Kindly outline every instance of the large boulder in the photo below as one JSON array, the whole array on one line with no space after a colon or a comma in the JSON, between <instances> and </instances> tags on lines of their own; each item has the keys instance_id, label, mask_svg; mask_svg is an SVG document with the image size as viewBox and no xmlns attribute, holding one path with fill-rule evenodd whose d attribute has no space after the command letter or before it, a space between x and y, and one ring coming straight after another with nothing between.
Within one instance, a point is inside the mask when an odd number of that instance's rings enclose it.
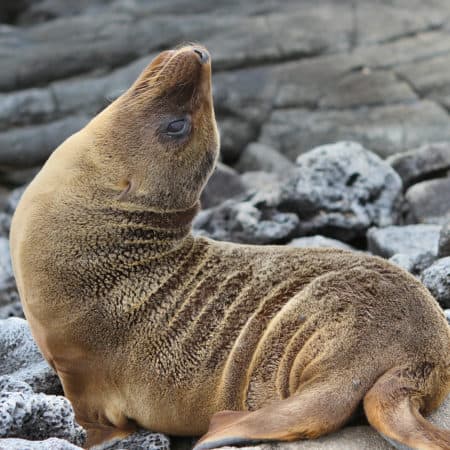
<instances>
[{"instance_id":1,"label":"large boulder","mask_svg":"<svg viewBox=\"0 0 450 450\"><path fill-rule=\"evenodd\" d=\"M298 235L322 234L346 241L365 236L367 229L373 226L385 227L396 223L399 216L399 203L401 199L402 183L397 173L383 160L357 143L351 142L340 142L335 144L318 147L298 157L294 174L285 181L279 206L281 210L297 213L300 220Z\"/></svg>"}]
</instances>

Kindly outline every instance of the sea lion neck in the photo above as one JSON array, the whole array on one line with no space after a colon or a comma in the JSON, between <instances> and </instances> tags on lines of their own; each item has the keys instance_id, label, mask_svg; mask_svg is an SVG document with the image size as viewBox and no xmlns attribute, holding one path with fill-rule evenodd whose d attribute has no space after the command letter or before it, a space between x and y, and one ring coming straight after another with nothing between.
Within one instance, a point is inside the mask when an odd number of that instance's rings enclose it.
<instances>
[{"instance_id":1,"label":"sea lion neck","mask_svg":"<svg viewBox=\"0 0 450 450\"><path fill-rule=\"evenodd\" d=\"M143 256L142 261L161 258L181 248L192 239L191 232L192 221L199 208L198 203L185 210L163 211L158 211L133 204L114 203L109 205L103 205L97 208L93 214L99 218L96 238L111 243L111 252L114 246L127 247L130 251L125 253L133 259L137 253Z\"/></svg>"}]
</instances>

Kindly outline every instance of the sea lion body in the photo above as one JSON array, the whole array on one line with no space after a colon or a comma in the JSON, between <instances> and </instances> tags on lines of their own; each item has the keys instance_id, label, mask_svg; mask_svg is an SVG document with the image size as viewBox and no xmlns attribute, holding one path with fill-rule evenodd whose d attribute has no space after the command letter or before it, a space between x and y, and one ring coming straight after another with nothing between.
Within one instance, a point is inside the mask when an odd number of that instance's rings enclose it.
<instances>
[{"instance_id":1,"label":"sea lion body","mask_svg":"<svg viewBox=\"0 0 450 450\"><path fill-rule=\"evenodd\" d=\"M424 413L435 409L450 391L450 329L441 309L425 288L407 272L379 258L339 250L237 245L191 236L191 222L198 208L197 200L215 162L218 144L208 79L209 62L193 60L192 49L184 48L158 58L149 69L154 84L164 88L167 65L175 60L186 68L180 77L199 73L193 94L176 91L176 110L180 97L192 107L188 112L193 130L183 145L184 153L164 136L151 141L165 151L148 157L139 148L127 145L127 154L114 155L123 148L122 137L137 119L114 115L121 108L142 108L144 103L136 94L149 77L145 74L121 101L116 102L58 148L27 189L14 216L11 238L13 264L24 309L38 345L61 379L66 396L72 401L78 421L89 430L89 446L133 431L136 425L169 434L200 435L206 432L213 414L226 410L251 412L220 413L213 421L202 447L264 440L315 437L339 428L349 420L363 399L369 421L381 432L399 442L420 442L411 430L408 439L389 427L379 400L386 390L383 376L392 388L386 412L392 413L406 391L414 393L414 405ZM289 423L297 414L300 429ZM158 106L168 99L159 91ZM164 120L160 111L150 120ZM132 158L143 162L132 167ZM439 437L445 444L449 434ZM192 176L182 178L183 170Z\"/></svg>"}]
</instances>

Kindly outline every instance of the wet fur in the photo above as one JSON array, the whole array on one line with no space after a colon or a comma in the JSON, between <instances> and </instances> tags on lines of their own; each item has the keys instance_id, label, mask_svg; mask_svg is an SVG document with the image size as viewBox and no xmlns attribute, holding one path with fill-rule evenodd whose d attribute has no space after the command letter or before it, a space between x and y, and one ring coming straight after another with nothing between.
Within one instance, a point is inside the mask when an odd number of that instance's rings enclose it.
<instances>
[{"instance_id":1,"label":"wet fur","mask_svg":"<svg viewBox=\"0 0 450 450\"><path fill-rule=\"evenodd\" d=\"M416 448L450 448L450 432L435 428L421 417L436 408L450 391L450 329L438 304L418 281L403 270L379 258L339 250L237 245L192 237L190 224L198 208L198 198L217 157L218 143L208 77L195 66L186 48L161 56L142 74L130 91L57 149L23 196L13 220L11 239L14 268L26 316L43 354L57 372L74 407L78 421L89 430L89 446L130 433L140 426L169 434L200 435L210 431L199 443L199 448L273 440L311 439L336 430L346 423L362 401L370 423L389 439ZM178 103L193 116L194 130L188 141L178 145L154 133L161 119L177 112ZM176 80L188 86L189 94L172 89Z\"/></svg>"}]
</instances>

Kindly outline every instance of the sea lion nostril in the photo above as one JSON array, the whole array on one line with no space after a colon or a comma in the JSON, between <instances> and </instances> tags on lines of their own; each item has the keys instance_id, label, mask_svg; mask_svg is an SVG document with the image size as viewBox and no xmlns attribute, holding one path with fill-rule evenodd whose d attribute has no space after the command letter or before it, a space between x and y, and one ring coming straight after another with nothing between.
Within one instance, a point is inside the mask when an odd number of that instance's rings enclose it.
<instances>
[{"instance_id":1,"label":"sea lion nostril","mask_svg":"<svg viewBox=\"0 0 450 450\"><path fill-rule=\"evenodd\" d=\"M199 49L198 48L194 48L194 50L193 50L199 57L202 64L207 62L209 60L209 56L207 52Z\"/></svg>"}]
</instances>

